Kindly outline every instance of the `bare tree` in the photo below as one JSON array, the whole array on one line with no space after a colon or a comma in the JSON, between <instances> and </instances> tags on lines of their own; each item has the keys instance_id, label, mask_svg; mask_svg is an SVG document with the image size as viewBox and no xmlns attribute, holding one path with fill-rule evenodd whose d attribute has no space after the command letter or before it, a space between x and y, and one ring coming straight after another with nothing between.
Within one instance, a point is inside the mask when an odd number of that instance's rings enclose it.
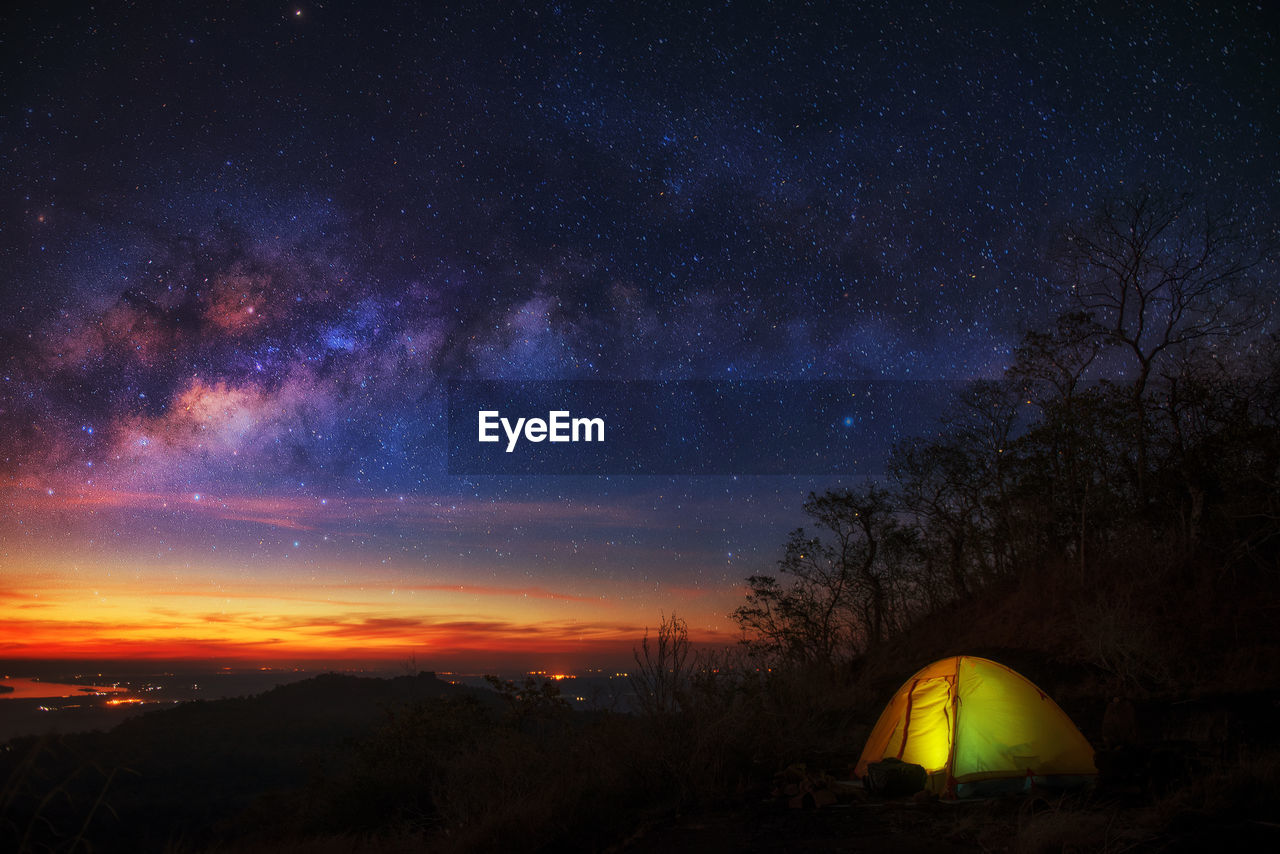
<instances>
[{"instance_id":1,"label":"bare tree","mask_svg":"<svg viewBox=\"0 0 1280 854\"><path fill-rule=\"evenodd\" d=\"M920 526L927 561L934 566L932 543L939 542L946 583L946 595L934 597L942 601L968 596L970 589L973 565L983 562L982 490L973 460L967 449L951 437L944 439L913 439L896 445L890 461L890 471L904 508L914 514Z\"/></svg>"},{"instance_id":2,"label":"bare tree","mask_svg":"<svg viewBox=\"0 0 1280 854\"><path fill-rule=\"evenodd\" d=\"M1075 398L1085 381L1087 372L1102 353L1108 342L1107 330L1103 329L1091 315L1085 312L1070 312L1059 317L1050 331L1029 331L1014 352L1015 359L1009 373L1014 382L1027 387L1029 400L1044 412L1060 402L1070 402Z\"/></svg>"},{"instance_id":3,"label":"bare tree","mask_svg":"<svg viewBox=\"0 0 1280 854\"><path fill-rule=\"evenodd\" d=\"M641 710L648 715L668 714L680 709L689 678L686 664L691 647L686 622L673 613L670 617L661 616L656 638L652 644L647 627L640 648L633 650L637 670L629 676Z\"/></svg>"},{"instance_id":4,"label":"bare tree","mask_svg":"<svg viewBox=\"0 0 1280 854\"><path fill-rule=\"evenodd\" d=\"M1104 200L1090 219L1067 226L1060 260L1065 281L1079 307L1099 323L1109 340L1131 357L1133 370L1130 389L1135 435L1135 477L1140 498L1144 499L1148 450L1146 392L1156 364L1169 350L1200 341L1240 334L1261 322L1245 288L1247 274L1262 259L1262 250L1237 221L1194 201L1188 194L1169 198L1144 188L1129 195Z\"/></svg>"},{"instance_id":5,"label":"bare tree","mask_svg":"<svg viewBox=\"0 0 1280 854\"><path fill-rule=\"evenodd\" d=\"M786 584L770 575L751 576L747 603L732 615L747 634L747 643L757 651L812 665L830 665L888 637L906 617L912 597L903 571L912 530L895 519L890 494L874 486L858 491L843 490L811 495L803 507L822 533L812 537L799 528L791 534L779 563L780 573L790 579Z\"/></svg>"},{"instance_id":6,"label":"bare tree","mask_svg":"<svg viewBox=\"0 0 1280 854\"><path fill-rule=\"evenodd\" d=\"M1051 547L1057 546L1057 530L1064 518L1071 519L1078 563L1083 572L1086 552L1090 486L1095 477L1094 462L1090 457L1092 432L1089 416L1098 404L1097 390L1088 388L1086 375L1111 342L1107 333L1087 312L1070 312L1059 317L1051 331L1029 331L1015 350L1015 361L1007 373L1014 384L1023 390L1026 402L1040 409L1040 421L1031 430L1026 444L1042 446L1044 452L1038 456L1048 478L1046 527Z\"/></svg>"},{"instance_id":7,"label":"bare tree","mask_svg":"<svg viewBox=\"0 0 1280 854\"><path fill-rule=\"evenodd\" d=\"M1017 541L1009 491L1013 444L1020 427L1019 421L1022 398L1020 390L1006 378L999 380L976 380L966 384L950 413L943 419L943 423L959 446L966 449L976 481L984 498L979 504L988 518L986 523L991 533L990 549L993 568L997 574L1006 574L1018 565Z\"/></svg>"}]
</instances>

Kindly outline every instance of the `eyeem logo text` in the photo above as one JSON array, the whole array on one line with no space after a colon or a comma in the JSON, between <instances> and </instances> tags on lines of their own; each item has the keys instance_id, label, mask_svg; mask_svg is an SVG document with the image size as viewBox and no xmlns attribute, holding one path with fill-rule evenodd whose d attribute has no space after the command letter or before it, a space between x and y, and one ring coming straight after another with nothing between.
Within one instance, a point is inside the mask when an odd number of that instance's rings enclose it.
<instances>
[{"instance_id":1,"label":"eyeem logo text","mask_svg":"<svg viewBox=\"0 0 1280 854\"><path fill-rule=\"evenodd\" d=\"M482 443L492 443L501 441L498 431L500 427L507 437L506 453L512 453L522 435L526 441L537 443L547 441L555 443L570 442L604 442L604 418L571 418L569 412L564 410L553 410L548 413L548 418L519 418L512 424L511 420L500 416L499 410L480 410L478 414L478 441Z\"/></svg>"}]
</instances>

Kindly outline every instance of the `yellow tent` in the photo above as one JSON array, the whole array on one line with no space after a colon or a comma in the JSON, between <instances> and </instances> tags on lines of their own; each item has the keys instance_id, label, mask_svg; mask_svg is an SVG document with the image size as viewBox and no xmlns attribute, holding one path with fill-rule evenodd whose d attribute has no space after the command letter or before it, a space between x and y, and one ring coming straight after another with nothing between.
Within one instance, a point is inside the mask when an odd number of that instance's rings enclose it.
<instances>
[{"instance_id":1,"label":"yellow tent","mask_svg":"<svg viewBox=\"0 0 1280 854\"><path fill-rule=\"evenodd\" d=\"M875 725L854 772L865 778L868 764L890 757L925 767L930 791L952 797L976 794L991 788L986 781L1024 782L1030 780L1042 783L1096 775L1092 748L1066 714L1048 696L1020 674L991 660L969 656L957 656L939 660L916 673L896 692Z\"/></svg>"}]
</instances>

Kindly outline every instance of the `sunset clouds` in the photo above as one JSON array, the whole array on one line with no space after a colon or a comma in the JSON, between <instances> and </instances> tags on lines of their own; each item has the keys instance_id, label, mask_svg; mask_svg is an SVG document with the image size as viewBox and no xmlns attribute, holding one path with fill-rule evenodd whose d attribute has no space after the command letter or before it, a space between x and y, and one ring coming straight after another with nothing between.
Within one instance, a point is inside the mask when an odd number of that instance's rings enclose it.
<instances>
[{"instance_id":1,"label":"sunset clouds","mask_svg":"<svg viewBox=\"0 0 1280 854\"><path fill-rule=\"evenodd\" d=\"M362 584L307 576L272 581L248 579L224 572L200 572L219 581L191 582L191 566L179 576L163 572L69 566L61 571L14 572L0 598L8 616L0 632L0 658L102 658L176 659L190 656L257 664L387 662L408 660L466 662L488 667L535 664L541 654L565 662L622 663L645 628L643 615L607 596L568 593L537 587L518 588L459 583L415 584L409 579L372 576ZM732 643L731 632L703 629L695 633L703 642Z\"/></svg>"},{"instance_id":2,"label":"sunset clouds","mask_svg":"<svg viewBox=\"0 0 1280 854\"><path fill-rule=\"evenodd\" d=\"M635 641L676 598L700 640L731 644L735 639L725 615L741 593L719 567L725 564L722 542L693 527L686 542L670 534L689 518L682 501L668 507L665 491L606 502L568 498L501 500L443 496L342 497L242 495L214 492L145 491L101 486L45 487L12 485L2 493L0 602L9 618L0 625L0 658L128 657L162 659L189 656L272 664L300 661L464 661L491 668L517 661L535 667L538 654L557 654L562 664L625 662ZM709 588L669 584L662 579L703 566L712 571ZM624 549L632 562L617 570L617 551Z\"/></svg>"}]
</instances>

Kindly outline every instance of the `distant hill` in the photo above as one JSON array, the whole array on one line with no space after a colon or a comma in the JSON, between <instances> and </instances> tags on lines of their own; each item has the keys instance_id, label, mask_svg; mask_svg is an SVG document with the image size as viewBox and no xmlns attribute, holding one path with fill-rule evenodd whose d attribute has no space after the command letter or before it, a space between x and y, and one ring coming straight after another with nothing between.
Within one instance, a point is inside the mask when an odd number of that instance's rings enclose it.
<instances>
[{"instance_id":1,"label":"distant hill","mask_svg":"<svg viewBox=\"0 0 1280 854\"><path fill-rule=\"evenodd\" d=\"M0 750L0 780L17 793L0 822L0 828L16 827L20 836L38 813L37 829L55 838L72 834L84 823L100 793L108 809L95 811L91 836L94 851L159 850L171 839L204 840L217 837L217 829L264 793L300 787L318 770L342 762L346 746L372 733L394 707L438 699L468 697L495 708L502 701L492 692L449 684L426 672L387 680L330 673L272 689L257 696L188 703L131 718L110 731L14 739ZM65 780L66 797L39 804L44 795ZM0 850L7 844L1 829Z\"/></svg>"}]
</instances>

